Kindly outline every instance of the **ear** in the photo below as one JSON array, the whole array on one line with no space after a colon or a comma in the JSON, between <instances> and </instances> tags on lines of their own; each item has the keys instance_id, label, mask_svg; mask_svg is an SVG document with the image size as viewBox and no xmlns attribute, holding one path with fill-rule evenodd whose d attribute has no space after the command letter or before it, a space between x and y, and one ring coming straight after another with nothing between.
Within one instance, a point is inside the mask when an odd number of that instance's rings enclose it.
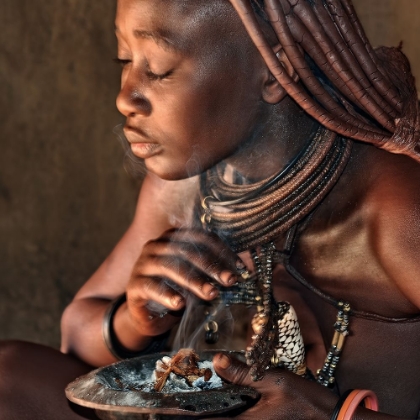
<instances>
[{"instance_id":1,"label":"ear","mask_svg":"<svg viewBox=\"0 0 420 420\"><path fill-rule=\"evenodd\" d=\"M276 104L280 102L287 94L284 89L267 68L267 74L265 79L264 84L262 95L263 99L266 103L272 104ZM296 82L299 80L299 77L291 63L287 57L283 49L280 45L274 46L274 51L280 63L284 68L288 75Z\"/></svg>"}]
</instances>

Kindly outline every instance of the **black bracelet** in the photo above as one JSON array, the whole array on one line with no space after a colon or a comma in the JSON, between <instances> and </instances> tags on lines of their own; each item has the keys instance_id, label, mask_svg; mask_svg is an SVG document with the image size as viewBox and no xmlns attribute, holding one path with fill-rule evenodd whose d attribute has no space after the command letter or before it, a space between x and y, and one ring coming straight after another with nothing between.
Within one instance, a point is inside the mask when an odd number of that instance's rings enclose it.
<instances>
[{"instance_id":1,"label":"black bracelet","mask_svg":"<svg viewBox=\"0 0 420 420\"><path fill-rule=\"evenodd\" d=\"M118 340L113 327L113 319L118 309L126 300L126 295L123 294L111 302L104 316L102 332L103 332L103 338L106 346L112 355L119 360L122 360L158 352L162 351L165 345L170 332L165 333L159 336L153 338L152 342L144 349L140 351L131 351L122 346Z\"/></svg>"},{"instance_id":2,"label":"black bracelet","mask_svg":"<svg viewBox=\"0 0 420 420\"><path fill-rule=\"evenodd\" d=\"M349 389L341 395L335 407L331 417L330 416L330 420L337 420L339 413L345 401L350 394L353 390L354 389Z\"/></svg>"}]
</instances>

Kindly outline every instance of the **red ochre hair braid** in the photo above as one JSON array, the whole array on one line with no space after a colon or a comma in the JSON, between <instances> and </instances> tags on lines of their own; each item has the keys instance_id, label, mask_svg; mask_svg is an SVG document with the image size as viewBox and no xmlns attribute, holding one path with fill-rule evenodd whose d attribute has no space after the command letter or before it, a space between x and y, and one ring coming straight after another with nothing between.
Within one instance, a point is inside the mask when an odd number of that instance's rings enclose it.
<instances>
[{"instance_id":1,"label":"red ochre hair braid","mask_svg":"<svg viewBox=\"0 0 420 420\"><path fill-rule=\"evenodd\" d=\"M325 127L345 137L369 143L393 153L405 154L420 162L420 122L417 92L408 60L399 48L380 47L374 50L369 43L350 0L229 0L237 12L251 38L261 54L271 72L289 95L310 115ZM261 13L256 14L254 6L260 8L267 22L271 25L284 52L300 78L300 83L295 82L284 69L265 36L261 24ZM315 74L314 64L322 75Z\"/></svg>"}]
</instances>

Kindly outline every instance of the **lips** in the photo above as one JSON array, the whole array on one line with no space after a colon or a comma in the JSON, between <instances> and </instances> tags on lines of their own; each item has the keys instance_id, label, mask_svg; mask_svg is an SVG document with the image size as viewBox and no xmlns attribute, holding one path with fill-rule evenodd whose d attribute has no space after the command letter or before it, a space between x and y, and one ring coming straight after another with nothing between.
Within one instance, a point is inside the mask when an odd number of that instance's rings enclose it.
<instances>
[{"instance_id":1,"label":"lips","mask_svg":"<svg viewBox=\"0 0 420 420\"><path fill-rule=\"evenodd\" d=\"M157 154L161 151L161 145L157 143L151 141L149 137L142 129L129 126L125 126L124 129L124 133L129 143L130 143L131 149L134 155L142 159L146 159L151 157Z\"/></svg>"},{"instance_id":2,"label":"lips","mask_svg":"<svg viewBox=\"0 0 420 420\"><path fill-rule=\"evenodd\" d=\"M149 135L142 129L139 127L135 127L128 124L126 124L124 128L124 132L126 136L129 135L136 135L140 137L145 139L145 140L149 139Z\"/></svg>"}]
</instances>

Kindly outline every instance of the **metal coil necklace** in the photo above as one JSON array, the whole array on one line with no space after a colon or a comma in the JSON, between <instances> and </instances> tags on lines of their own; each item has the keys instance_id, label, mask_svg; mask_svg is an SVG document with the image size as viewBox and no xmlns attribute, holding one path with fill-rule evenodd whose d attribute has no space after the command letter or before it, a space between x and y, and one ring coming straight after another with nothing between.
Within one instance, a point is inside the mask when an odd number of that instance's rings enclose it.
<instances>
[{"instance_id":1,"label":"metal coil necklace","mask_svg":"<svg viewBox=\"0 0 420 420\"><path fill-rule=\"evenodd\" d=\"M224 180L223 165L217 165L202 175L200 182L201 210L201 221L204 228L217 234L236 252L250 251L256 273L253 277L256 284L252 287L256 290L253 301L257 308L257 312L252 321L253 334L251 346L246 351L247 361L251 368L251 374L254 380L262 378L267 368L271 365L284 367L298 374L304 374L306 370L303 342L295 313L291 305L286 302L276 302L273 295L272 280L274 267L280 260L274 241L311 213L332 188L343 171L350 155L352 142L339 137L334 133L320 127L313 134L306 145L289 164L277 174L260 182L242 185L230 183ZM236 303L240 302L240 298L236 297Z\"/></svg>"}]
</instances>

